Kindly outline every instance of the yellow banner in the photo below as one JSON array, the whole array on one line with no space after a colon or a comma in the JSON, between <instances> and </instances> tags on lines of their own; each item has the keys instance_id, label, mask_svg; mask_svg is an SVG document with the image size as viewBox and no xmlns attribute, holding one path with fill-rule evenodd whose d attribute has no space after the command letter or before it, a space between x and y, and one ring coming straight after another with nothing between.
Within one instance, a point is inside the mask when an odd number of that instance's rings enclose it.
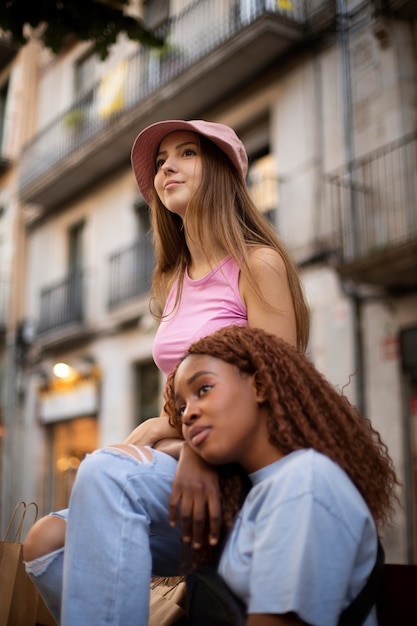
<instances>
[{"instance_id":1,"label":"yellow banner","mask_svg":"<svg viewBox=\"0 0 417 626\"><path fill-rule=\"evenodd\" d=\"M98 116L101 118L106 118L123 108L124 102L124 89L127 71L127 60L122 60L109 72L102 78L98 91Z\"/></svg>"},{"instance_id":2,"label":"yellow banner","mask_svg":"<svg viewBox=\"0 0 417 626\"><path fill-rule=\"evenodd\" d=\"M291 0L277 0L277 8L285 10L292 10L294 9L293 2L292 4Z\"/></svg>"}]
</instances>

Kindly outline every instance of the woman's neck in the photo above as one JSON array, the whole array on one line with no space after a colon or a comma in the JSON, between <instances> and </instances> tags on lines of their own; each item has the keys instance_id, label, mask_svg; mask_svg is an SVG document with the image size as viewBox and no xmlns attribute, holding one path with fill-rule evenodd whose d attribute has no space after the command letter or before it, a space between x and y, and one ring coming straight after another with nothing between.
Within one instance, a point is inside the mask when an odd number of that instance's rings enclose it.
<instances>
[{"instance_id":1,"label":"woman's neck","mask_svg":"<svg viewBox=\"0 0 417 626\"><path fill-rule=\"evenodd\" d=\"M201 248L202 247L190 239L190 237L186 237L191 259L187 269L190 277L195 280L203 277L224 258L229 253L219 246L209 253Z\"/></svg>"}]
</instances>

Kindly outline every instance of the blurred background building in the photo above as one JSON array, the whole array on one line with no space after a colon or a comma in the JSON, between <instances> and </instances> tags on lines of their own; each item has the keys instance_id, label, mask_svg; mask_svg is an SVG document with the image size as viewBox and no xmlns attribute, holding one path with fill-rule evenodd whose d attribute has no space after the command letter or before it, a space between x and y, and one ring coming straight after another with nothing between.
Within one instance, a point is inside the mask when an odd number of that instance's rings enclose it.
<instances>
[{"instance_id":1,"label":"blurred background building","mask_svg":"<svg viewBox=\"0 0 417 626\"><path fill-rule=\"evenodd\" d=\"M92 53L89 44L69 40L58 55L52 55L36 38L17 51L6 36L0 37L0 309L1 525L19 499L37 500L42 513L66 506L77 467L86 453L99 446L120 441L142 420L159 413L163 380L150 357L156 325L147 308L153 266L148 210L138 190L130 166L130 150L136 134L148 124L165 118L207 119L232 125L246 145L251 163L248 182L261 211L266 212L300 266L313 317L309 354L319 369L369 417L389 447L403 486L395 524L383 537L388 561L417 562L417 3L410 0L137 0L131 7L167 41L162 49L146 48L120 36L104 63Z\"/></svg>"}]
</instances>

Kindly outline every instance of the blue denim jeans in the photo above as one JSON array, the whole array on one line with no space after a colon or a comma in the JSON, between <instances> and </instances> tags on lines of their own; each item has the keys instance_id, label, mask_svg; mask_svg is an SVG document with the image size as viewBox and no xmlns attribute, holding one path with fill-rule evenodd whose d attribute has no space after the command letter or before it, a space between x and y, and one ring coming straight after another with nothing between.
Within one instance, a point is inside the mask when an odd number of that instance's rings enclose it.
<instances>
[{"instance_id":1,"label":"blue denim jeans","mask_svg":"<svg viewBox=\"0 0 417 626\"><path fill-rule=\"evenodd\" d=\"M170 576L179 574L183 550L179 528L171 528L169 524L168 505L177 461L164 453L152 450L152 460L125 455L112 448L104 448L89 455L80 465L72 492L68 510L57 513L67 520L67 528L65 548L25 564L26 569L53 614L62 626L147 626L149 605L149 587L151 575Z\"/></svg>"}]
</instances>

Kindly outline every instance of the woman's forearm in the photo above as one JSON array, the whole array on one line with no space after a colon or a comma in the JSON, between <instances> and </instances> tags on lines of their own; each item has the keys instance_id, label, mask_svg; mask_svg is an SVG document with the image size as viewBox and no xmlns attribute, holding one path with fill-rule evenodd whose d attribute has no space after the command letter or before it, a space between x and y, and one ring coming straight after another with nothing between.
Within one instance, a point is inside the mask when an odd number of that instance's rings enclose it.
<instances>
[{"instance_id":1,"label":"woman's forearm","mask_svg":"<svg viewBox=\"0 0 417 626\"><path fill-rule=\"evenodd\" d=\"M175 459L178 460L182 449L184 444L184 440L177 438L165 438L156 442L153 446L154 449L158 450L170 455Z\"/></svg>"},{"instance_id":2,"label":"woman's forearm","mask_svg":"<svg viewBox=\"0 0 417 626\"><path fill-rule=\"evenodd\" d=\"M151 418L145 421L135 428L123 442L136 445L144 445L153 446L165 439L180 439L180 435L178 434L177 430L170 426L167 416L163 415L159 417Z\"/></svg>"}]
</instances>

